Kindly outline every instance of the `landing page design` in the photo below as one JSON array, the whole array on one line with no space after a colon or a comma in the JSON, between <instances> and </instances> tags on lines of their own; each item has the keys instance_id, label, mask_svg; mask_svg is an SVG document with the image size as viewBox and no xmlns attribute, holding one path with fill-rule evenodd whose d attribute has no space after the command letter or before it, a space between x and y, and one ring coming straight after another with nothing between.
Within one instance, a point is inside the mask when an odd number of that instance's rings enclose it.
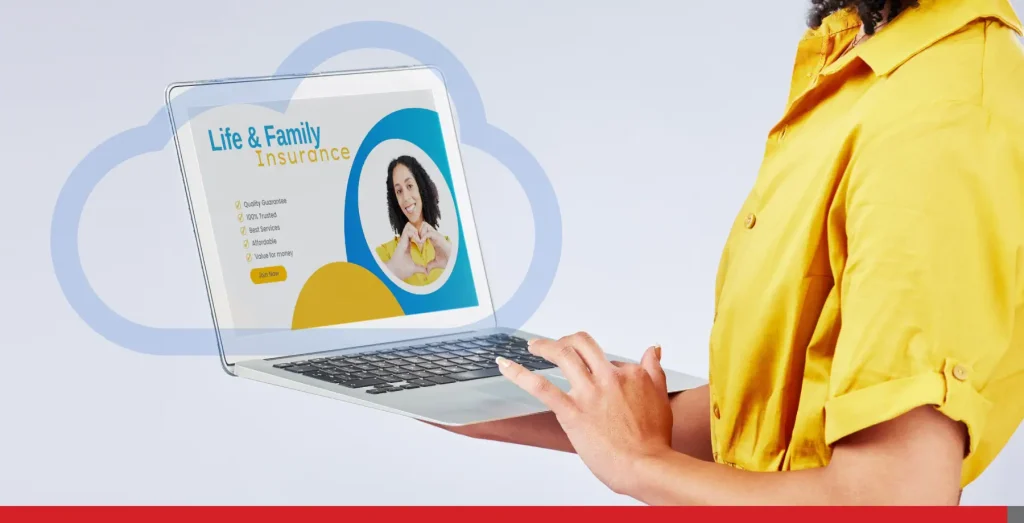
<instances>
[{"instance_id":1,"label":"landing page design","mask_svg":"<svg viewBox=\"0 0 1024 523\"><path fill-rule=\"evenodd\" d=\"M479 302L464 241L463 228L433 92L427 90L292 100L283 113L262 105L240 104L193 111L190 121L206 202L214 229L213 236L233 325L240 329L290 328L302 329L478 306Z\"/></svg>"}]
</instances>

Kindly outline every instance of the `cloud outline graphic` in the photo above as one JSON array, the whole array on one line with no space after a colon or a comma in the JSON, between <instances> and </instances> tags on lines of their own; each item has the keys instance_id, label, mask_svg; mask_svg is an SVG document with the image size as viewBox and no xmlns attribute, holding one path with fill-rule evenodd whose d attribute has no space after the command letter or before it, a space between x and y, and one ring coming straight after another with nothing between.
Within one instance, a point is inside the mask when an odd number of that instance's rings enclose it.
<instances>
[{"instance_id":1,"label":"cloud outline graphic","mask_svg":"<svg viewBox=\"0 0 1024 523\"><path fill-rule=\"evenodd\" d=\"M488 153L512 172L526 193L533 212L535 235L533 256L524 279L508 301L494 312L503 327L519 328L535 313L551 288L560 259L562 240L561 217L556 195L543 169L534 157L513 137L488 123L481 97L468 71L456 57L438 41L419 31L403 25L380 21L362 21L340 25L320 32L298 46L278 67L273 75L299 75L311 73L326 60L349 51L368 49L391 50L443 71L450 96L458 112L460 143ZM81 216L92 190L109 171L131 158L162 150L174 136L164 106L146 124L114 135L92 149L70 173L57 198L51 225L51 257L58 282L68 302L83 321L94 331L109 341L134 352L153 355L212 355L218 343L215 328L152 327L136 323L115 312L98 296L89 283L80 259L78 236Z\"/></svg>"}]
</instances>

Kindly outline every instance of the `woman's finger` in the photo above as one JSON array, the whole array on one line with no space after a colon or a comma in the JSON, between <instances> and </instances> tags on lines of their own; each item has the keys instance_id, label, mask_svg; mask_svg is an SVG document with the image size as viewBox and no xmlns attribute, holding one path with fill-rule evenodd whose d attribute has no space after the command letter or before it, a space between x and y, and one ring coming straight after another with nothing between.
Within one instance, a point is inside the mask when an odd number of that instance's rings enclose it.
<instances>
[{"instance_id":1,"label":"woman's finger","mask_svg":"<svg viewBox=\"0 0 1024 523\"><path fill-rule=\"evenodd\" d=\"M500 371L505 377L538 400L557 415L566 413L575 406L568 395L544 377L530 371L521 365L505 358L498 357L496 361Z\"/></svg>"},{"instance_id":2,"label":"woman's finger","mask_svg":"<svg viewBox=\"0 0 1024 523\"><path fill-rule=\"evenodd\" d=\"M568 347L574 349L576 353L580 356L591 373L597 375L603 374L611 371L612 367L608 361L604 352L593 338L588 334L584 332L580 332L575 334L561 338L555 342L550 342L558 344L561 347ZM536 353L534 347L536 340L530 344L530 351L539 356L544 357L543 355Z\"/></svg>"},{"instance_id":3,"label":"woman's finger","mask_svg":"<svg viewBox=\"0 0 1024 523\"><path fill-rule=\"evenodd\" d=\"M569 381L572 387L576 389L581 389L588 386L592 383L592 377L587 365L575 348L558 340L531 340L530 345L530 352L558 366L562 373Z\"/></svg>"},{"instance_id":4,"label":"woman's finger","mask_svg":"<svg viewBox=\"0 0 1024 523\"><path fill-rule=\"evenodd\" d=\"M660 345L656 345L649 348L642 357L640 365L647 373L651 378L659 392L667 396L667 379L660 362L661 358L661 349Z\"/></svg>"}]
</instances>

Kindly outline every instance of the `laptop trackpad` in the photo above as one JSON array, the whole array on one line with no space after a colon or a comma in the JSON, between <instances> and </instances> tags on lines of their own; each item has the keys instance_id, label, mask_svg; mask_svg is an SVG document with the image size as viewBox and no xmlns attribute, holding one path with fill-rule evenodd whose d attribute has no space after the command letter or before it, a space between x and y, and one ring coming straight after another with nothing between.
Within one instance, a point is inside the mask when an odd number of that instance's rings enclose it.
<instances>
[{"instance_id":1,"label":"laptop trackpad","mask_svg":"<svg viewBox=\"0 0 1024 523\"><path fill-rule=\"evenodd\" d=\"M477 390L483 394L508 401L525 404L533 406L544 406L540 402L528 393L513 383L506 381L493 380L495 381L488 383L481 383ZM570 385L568 381L562 377L557 375L544 375L557 387L567 393L570 389Z\"/></svg>"}]
</instances>

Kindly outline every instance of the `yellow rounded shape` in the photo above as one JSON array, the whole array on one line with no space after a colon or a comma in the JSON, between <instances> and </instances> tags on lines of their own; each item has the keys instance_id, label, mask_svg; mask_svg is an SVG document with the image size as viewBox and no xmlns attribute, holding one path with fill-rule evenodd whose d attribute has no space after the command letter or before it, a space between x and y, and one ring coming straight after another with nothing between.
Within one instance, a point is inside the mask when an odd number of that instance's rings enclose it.
<instances>
[{"instance_id":1,"label":"yellow rounded shape","mask_svg":"<svg viewBox=\"0 0 1024 523\"><path fill-rule=\"evenodd\" d=\"M383 282L368 270L360 266L344 262L337 262L326 265L318 270L307 280L299 294L293 316L292 329L301 329L343 324L405 315L397 299Z\"/></svg>"}]
</instances>

